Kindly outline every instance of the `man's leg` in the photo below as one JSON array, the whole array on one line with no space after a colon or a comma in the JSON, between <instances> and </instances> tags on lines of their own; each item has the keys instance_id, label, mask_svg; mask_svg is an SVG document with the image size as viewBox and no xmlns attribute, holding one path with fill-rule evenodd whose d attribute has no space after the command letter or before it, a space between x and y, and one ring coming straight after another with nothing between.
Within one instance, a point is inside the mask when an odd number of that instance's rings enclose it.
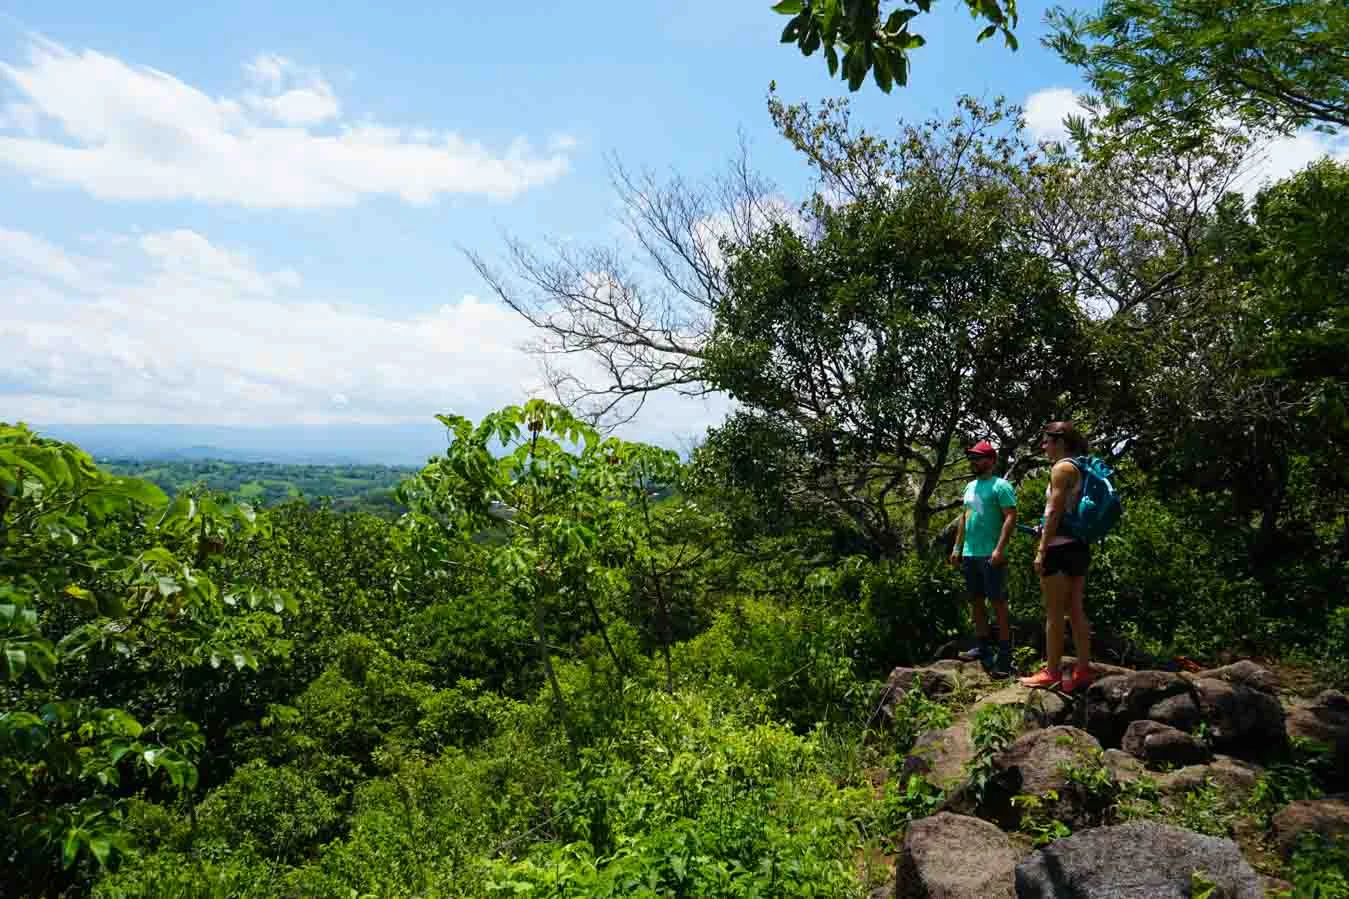
<instances>
[{"instance_id":1,"label":"man's leg","mask_svg":"<svg viewBox=\"0 0 1349 899\"><path fill-rule=\"evenodd\" d=\"M989 629L984 599L985 591L980 565L985 560L966 557L961 560L961 567L971 608L977 641L975 647L957 656L962 661L982 661L988 657Z\"/></svg>"},{"instance_id":2,"label":"man's leg","mask_svg":"<svg viewBox=\"0 0 1349 899\"><path fill-rule=\"evenodd\" d=\"M1000 642L1010 642L1009 601L1004 597L994 602L994 607L996 618L998 638Z\"/></svg>"},{"instance_id":3,"label":"man's leg","mask_svg":"<svg viewBox=\"0 0 1349 899\"><path fill-rule=\"evenodd\" d=\"M997 643L993 659L992 672L997 677L1008 676L1012 673L1009 610L1008 600L1004 597L993 601L997 624Z\"/></svg>"},{"instance_id":4,"label":"man's leg","mask_svg":"<svg viewBox=\"0 0 1349 899\"><path fill-rule=\"evenodd\" d=\"M971 609L976 635L981 641L990 638L990 628L985 603L985 596L980 593L970 596Z\"/></svg>"},{"instance_id":5,"label":"man's leg","mask_svg":"<svg viewBox=\"0 0 1349 899\"><path fill-rule=\"evenodd\" d=\"M976 646L958 655L960 661L981 661L987 656L990 639L988 620L985 605L985 598L981 592L969 594L971 612L975 627Z\"/></svg>"},{"instance_id":6,"label":"man's leg","mask_svg":"<svg viewBox=\"0 0 1349 899\"><path fill-rule=\"evenodd\" d=\"M986 594L992 603L997 622L997 635L996 640L990 635L988 666L990 673L997 678L1011 675L1011 654L1006 583L1007 570L1005 566L994 566L989 559L983 564L982 569Z\"/></svg>"}]
</instances>

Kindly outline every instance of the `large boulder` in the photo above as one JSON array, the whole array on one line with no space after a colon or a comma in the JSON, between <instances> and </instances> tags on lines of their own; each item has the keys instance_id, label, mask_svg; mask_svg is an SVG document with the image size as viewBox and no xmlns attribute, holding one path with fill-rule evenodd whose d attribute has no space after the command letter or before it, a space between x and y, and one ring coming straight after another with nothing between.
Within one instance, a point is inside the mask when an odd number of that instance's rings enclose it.
<instances>
[{"instance_id":1,"label":"large boulder","mask_svg":"<svg viewBox=\"0 0 1349 899\"><path fill-rule=\"evenodd\" d=\"M1215 750L1243 758L1260 759L1282 752L1287 746L1287 739L1284 709L1276 696L1242 682L1216 678L1200 677L1193 681L1199 696L1200 717L1207 728L1208 740Z\"/></svg>"},{"instance_id":2,"label":"large boulder","mask_svg":"<svg viewBox=\"0 0 1349 899\"><path fill-rule=\"evenodd\" d=\"M1095 682L1087 689L1087 730L1105 746L1115 747L1119 745L1130 723L1137 720L1151 718L1154 708L1161 709L1167 723L1182 721L1187 713L1193 721L1198 719L1199 697L1193 685L1179 674L1161 671L1139 671L1110 675ZM1188 704L1193 706L1193 714L1187 712Z\"/></svg>"},{"instance_id":3,"label":"large boulder","mask_svg":"<svg viewBox=\"0 0 1349 899\"><path fill-rule=\"evenodd\" d=\"M1192 735L1160 722L1149 720L1137 720L1129 725L1123 737L1121 746L1124 751L1137 758L1151 763L1190 764L1201 764L1209 760L1211 753L1207 745Z\"/></svg>"},{"instance_id":4,"label":"large boulder","mask_svg":"<svg viewBox=\"0 0 1349 899\"><path fill-rule=\"evenodd\" d=\"M1196 871L1217 887L1213 895L1230 899L1260 899L1264 895L1261 882L1233 841L1211 837L1157 822L1135 822L1118 826L1088 830L1056 841L1028 858L1015 869L1016 896L1020 899L1186 899L1192 895Z\"/></svg>"},{"instance_id":5,"label":"large boulder","mask_svg":"<svg viewBox=\"0 0 1349 899\"><path fill-rule=\"evenodd\" d=\"M1349 834L1349 793L1320 799L1295 801L1276 814L1270 823L1274 837L1285 856L1291 855L1303 833L1313 832L1331 838Z\"/></svg>"},{"instance_id":6,"label":"large boulder","mask_svg":"<svg viewBox=\"0 0 1349 899\"><path fill-rule=\"evenodd\" d=\"M926 732L919 737L905 761L904 769L905 773L922 775L930 782L946 790L958 785L965 775L967 766L974 757L975 753L972 737L972 724L968 718L962 718L950 727Z\"/></svg>"},{"instance_id":7,"label":"large boulder","mask_svg":"<svg viewBox=\"0 0 1349 899\"><path fill-rule=\"evenodd\" d=\"M1011 899L1014 895L1014 869L1023 854L1009 837L992 824L977 818L947 813L940 814L914 821L907 830L896 865L896 896L900 899Z\"/></svg>"},{"instance_id":8,"label":"large boulder","mask_svg":"<svg viewBox=\"0 0 1349 899\"><path fill-rule=\"evenodd\" d=\"M1044 801L1039 813L1060 820L1072 827L1099 820L1105 809L1105 797L1082 790L1070 779L1067 768L1098 765L1101 751L1100 743L1084 731L1069 726L1056 726L1025 733L992 759L993 772L979 803L968 790L957 792L948 802L948 809L973 811L1009 830L1017 829L1023 810L1012 802L1015 797L1025 793L1039 797Z\"/></svg>"},{"instance_id":9,"label":"large boulder","mask_svg":"<svg viewBox=\"0 0 1349 899\"><path fill-rule=\"evenodd\" d=\"M1310 740L1331 747L1332 777L1343 787L1349 788L1349 698L1339 691L1325 689L1312 703L1295 707L1288 714L1286 724L1288 736Z\"/></svg>"}]
</instances>

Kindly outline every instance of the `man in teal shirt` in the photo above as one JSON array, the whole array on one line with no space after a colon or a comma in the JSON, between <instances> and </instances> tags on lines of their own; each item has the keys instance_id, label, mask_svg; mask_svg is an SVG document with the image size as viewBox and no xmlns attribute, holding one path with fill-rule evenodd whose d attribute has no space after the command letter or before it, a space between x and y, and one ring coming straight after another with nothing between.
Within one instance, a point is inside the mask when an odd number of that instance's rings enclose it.
<instances>
[{"instance_id":1,"label":"man in teal shirt","mask_svg":"<svg viewBox=\"0 0 1349 899\"><path fill-rule=\"evenodd\" d=\"M1006 548L1015 527L1016 505L1015 490L1008 481L992 474L996 463L996 449L986 441L981 441L965 452L976 478L966 488L950 562L962 569L971 606L979 645L959 658L968 661L980 660L995 677L1005 677L1011 674L1011 653L1006 586ZM985 606L985 597L992 602L997 619L998 637L996 645L991 634Z\"/></svg>"}]
</instances>

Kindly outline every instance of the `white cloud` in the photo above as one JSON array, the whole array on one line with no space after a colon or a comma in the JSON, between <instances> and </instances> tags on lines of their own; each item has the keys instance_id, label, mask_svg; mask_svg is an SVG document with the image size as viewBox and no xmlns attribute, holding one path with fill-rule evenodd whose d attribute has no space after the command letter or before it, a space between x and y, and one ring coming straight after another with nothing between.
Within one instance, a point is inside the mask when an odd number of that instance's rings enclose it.
<instances>
[{"instance_id":1,"label":"white cloud","mask_svg":"<svg viewBox=\"0 0 1349 899\"><path fill-rule=\"evenodd\" d=\"M340 105L332 88L318 72L302 68L287 58L272 55L259 57L245 65L245 71L262 92L244 96L244 103L265 117L289 125L305 126L317 124L340 116Z\"/></svg>"},{"instance_id":2,"label":"white cloud","mask_svg":"<svg viewBox=\"0 0 1349 899\"><path fill-rule=\"evenodd\" d=\"M0 109L0 130L9 130L16 131L29 136L36 135L38 130L39 114L37 108L30 104L19 102L12 102Z\"/></svg>"},{"instance_id":3,"label":"white cloud","mask_svg":"<svg viewBox=\"0 0 1349 899\"><path fill-rule=\"evenodd\" d=\"M1288 136L1278 137L1259 144L1253 153L1246 168L1239 177L1235 187L1248 196L1254 195L1261 187L1289 176L1326 156L1341 161L1349 161L1349 136L1331 136L1308 130Z\"/></svg>"},{"instance_id":4,"label":"white cloud","mask_svg":"<svg viewBox=\"0 0 1349 899\"><path fill-rule=\"evenodd\" d=\"M501 200L559 178L568 169L567 146L557 145L542 153L520 138L498 152L456 133L422 128L408 129L344 120L336 94L318 73L276 56L257 57L244 68L254 90L234 98L215 98L172 75L92 51L72 52L50 41L33 41L26 63L0 63L0 75L24 96L0 121L0 162L45 183L75 186L103 199L132 200L186 199L256 208L296 208L350 206L371 195L391 195L413 204L427 204L446 194L478 194Z\"/></svg>"},{"instance_id":5,"label":"white cloud","mask_svg":"<svg viewBox=\"0 0 1349 899\"><path fill-rule=\"evenodd\" d=\"M1249 197L1266 184L1282 179L1304 168L1311 163L1326 156L1341 160L1349 159L1349 136L1330 136L1308 129L1292 135L1258 140L1243 171L1234 187ZM1074 90L1056 87L1037 91L1028 96L1024 105L1027 130L1036 140L1065 140L1068 135L1063 121L1068 115L1087 115Z\"/></svg>"},{"instance_id":6,"label":"white cloud","mask_svg":"<svg viewBox=\"0 0 1349 899\"><path fill-rule=\"evenodd\" d=\"M1061 141L1067 139L1068 133L1064 122L1069 115L1081 116L1086 114L1074 91L1068 88L1055 87L1041 90L1033 93L1028 97L1024 105L1024 115L1028 131L1036 140Z\"/></svg>"},{"instance_id":7,"label":"white cloud","mask_svg":"<svg viewBox=\"0 0 1349 899\"><path fill-rule=\"evenodd\" d=\"M301 296L301 278L291 270L269 271L258 266L247 253L217 246L193 231L154 232L119 241L104 235L90 244L96 257L73 254L32 234L0 230L0 332L0 386L6 417L51 423L124 422L251 424L426 421L436 412L452 411L474 415L542 393L543 379L535 360L520 348L533 336L519 315L469 295L421 314L402 317ZM672 443L719 420L727 405L718 399L705 403L671 395L655 397L626 436Z\"/></svg>"}]
</instances>

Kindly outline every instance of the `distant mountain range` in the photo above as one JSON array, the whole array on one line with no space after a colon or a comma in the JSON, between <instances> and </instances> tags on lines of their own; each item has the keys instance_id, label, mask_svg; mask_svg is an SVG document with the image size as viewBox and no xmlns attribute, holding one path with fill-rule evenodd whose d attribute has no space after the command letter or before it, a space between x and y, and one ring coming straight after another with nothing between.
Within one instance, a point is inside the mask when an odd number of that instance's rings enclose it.
<instances>
[{"instance_id":1,"label":"distant mountain range","mask_svg":"<svg viewBox=\"0 0 1349 899\"><path fill-rule=\"evenodd\" d=\"M285 425L258 427L199 425L95 425L31 424L39 433L77 444L96 458L178 461L209 459L237 462L269 462L295 464L349 464L424 465L429 457L442 453L447 445L446 430L433 420L427 424L367 425Z\"/></svg>"}]
</instances>

